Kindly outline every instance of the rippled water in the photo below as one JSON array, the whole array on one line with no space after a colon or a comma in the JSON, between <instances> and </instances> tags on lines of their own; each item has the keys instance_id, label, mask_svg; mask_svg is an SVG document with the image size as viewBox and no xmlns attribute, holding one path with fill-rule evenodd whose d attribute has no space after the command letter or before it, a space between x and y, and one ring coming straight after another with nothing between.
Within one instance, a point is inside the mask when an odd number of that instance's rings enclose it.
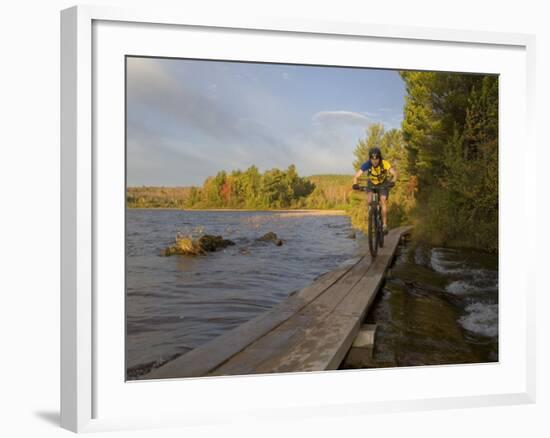
<instances>
[{"instance_id":1,"label":"rippled water","mask_svg":"<svg viewBox=\"0 0 550 438\"><path fill-rule=\"evenodd\" d=\"M498 257L479 252L444 248L432 248L411 242L399 246L398 255L368 317L366 322L378 324L372 366L377 367L491 362L498 361Z\"/></svg>"},{"instance_id":2,"label":"rippled water","mask_svg":"<svg viewBox=\"0 0 550 438\"><path fill-rule=\"evenodd\" d=\"M153 364L159 364L188 351L243 323L269 309L294 291L305 286L321 274L342 265L358 254L358 241L348 237L352 231L348 216L320 216L248 211L229 212L161 210L131 210L127 211L126 344L128 378L135 378L149 370ZM205 256L160 256L161 249L173 244L176 232L217 234L232 240L237 244ZM285 242L281 247L255 239L272 230Z\"/></svg>"},{"instance_id":3,"label":"rippled water","mask_svg":"<svg viewBox=\"0 0 550 438\"><path fill-rule=\"evenodd\" d=\"M445 291L460 298L454 302L461 303L461 316L458 321L464 329L474 335L497 339L498 333L498 279L497 260L496 256L467 251L433 248L431 252L431 264L435 270L447 276L449 282L445 287Z\"/></svg>"}]
</instances>

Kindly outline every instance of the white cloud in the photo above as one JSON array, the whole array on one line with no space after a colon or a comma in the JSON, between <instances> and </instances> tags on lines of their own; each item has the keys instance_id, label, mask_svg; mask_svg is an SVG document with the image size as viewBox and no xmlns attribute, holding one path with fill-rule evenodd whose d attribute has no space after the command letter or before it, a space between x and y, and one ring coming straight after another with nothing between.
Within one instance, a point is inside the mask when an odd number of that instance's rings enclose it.
<instances>
[{"instance_id":1,"label":"white cloud","mask_svg":"<svg viewBox=\"0 0 550 438\"><path fill-rule=\"evenodd\" d=\"M292 153L288 156L289 160L300 166L301 171L306 175L329 173L350 174L353 172L353 151L356 145L357 140L361 135L362 129L354 125L343 125L344 129L333 129L326 123L315 123L288 140L288 148Z\"/></svg>"},{"instance_id":2,"label":"white cloud","mask_svg":"<svg viewBox=\"0 0 550 438\"><path fill-rule=\"evenodd\" d=\"M364 111L360 114L363 114L372 119L373 118L378 117L379 115L379 113L376 113Z\"/></svg>"},{"instance_id":3,"label":"white cloud","mask_svg":"<svg viewBox=\"0 0 550 438\"><path fill-rule=\"evenodd\" d=\"M365 127L369 125L370 121L368 117L361 113L348 111L320 111L313 116L312 120L317 123L340 124L345 125L360 126Z\"/></svg>"},{"instance_id":4,"label":"white cloud","mask_svg":"<svg viewBox=\"0 0 550 438\"><path fill-rule=\"evenodd\" d=\"M332 174L336 173L341 174L351 174L353 171L352 163L353 157L354 142L343 138L332 138L330 142L317 138L315 136L299 141L293 140L292 154L290 160L299 166L304 175L323 174L327 173Z\"/></svg>"}]
</instances>

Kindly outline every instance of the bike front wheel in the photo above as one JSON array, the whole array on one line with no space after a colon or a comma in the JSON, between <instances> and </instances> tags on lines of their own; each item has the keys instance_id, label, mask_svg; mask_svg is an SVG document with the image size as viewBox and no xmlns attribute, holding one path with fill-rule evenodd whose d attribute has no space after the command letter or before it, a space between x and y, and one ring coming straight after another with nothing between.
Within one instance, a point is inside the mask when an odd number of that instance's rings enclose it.
<instances>
[{"instance_id":1,"label":"bike front wheel","mask_svg":"<svg viewBox=\"0 0 550 438\"><path fill-rule=\"evenodd\" d=\"M378 242L378 237L379 233L377 219L376 214L376 210L373 208L369 208L368 219L368 239L369 249L370 253L373 258L377 256Z\"/></svg>"}]
</instances>

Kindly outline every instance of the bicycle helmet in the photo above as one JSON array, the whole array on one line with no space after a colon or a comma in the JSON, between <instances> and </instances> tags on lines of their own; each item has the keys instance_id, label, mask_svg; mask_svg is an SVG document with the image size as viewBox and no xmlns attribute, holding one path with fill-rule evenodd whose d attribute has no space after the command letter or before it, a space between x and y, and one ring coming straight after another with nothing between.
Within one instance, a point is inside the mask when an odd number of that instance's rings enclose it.
<instances>
[{"instance_id":1,"label":"bicycle helmet","mask_svg":"<svg viewBox=\"0 0 550 438\"><path fill-rule=\"evenodd\" d=\"M372 157L377 157L381 159L382 159L382 156L380 148L376 147L374 147L369 150L369 159L374 158Z\"/></svg>"}]
</instances>

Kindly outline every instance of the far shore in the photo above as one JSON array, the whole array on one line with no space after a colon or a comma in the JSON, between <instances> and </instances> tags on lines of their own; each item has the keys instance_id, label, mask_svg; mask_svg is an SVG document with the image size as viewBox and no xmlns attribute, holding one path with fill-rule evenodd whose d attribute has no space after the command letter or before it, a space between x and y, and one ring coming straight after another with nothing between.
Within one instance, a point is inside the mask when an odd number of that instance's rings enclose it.
<instances>
[{"instance_id":1,"label":"far shore","mask_svg":"<svg viewBox=\"0 0 550 438\"><path fill-rule=\"evenodd\" d=\"M334 216L347 215L347 211L343 210L319 209L231 209L227 208L209 209L184 209L160 207L127 207L127 209L134 210L175 210L185 212L191 212L195 211L202 212L265 212L276 213L285 216L302 216L306 215L319 216L327 216L331 215Z\"/></svg>"}]
</instances>

